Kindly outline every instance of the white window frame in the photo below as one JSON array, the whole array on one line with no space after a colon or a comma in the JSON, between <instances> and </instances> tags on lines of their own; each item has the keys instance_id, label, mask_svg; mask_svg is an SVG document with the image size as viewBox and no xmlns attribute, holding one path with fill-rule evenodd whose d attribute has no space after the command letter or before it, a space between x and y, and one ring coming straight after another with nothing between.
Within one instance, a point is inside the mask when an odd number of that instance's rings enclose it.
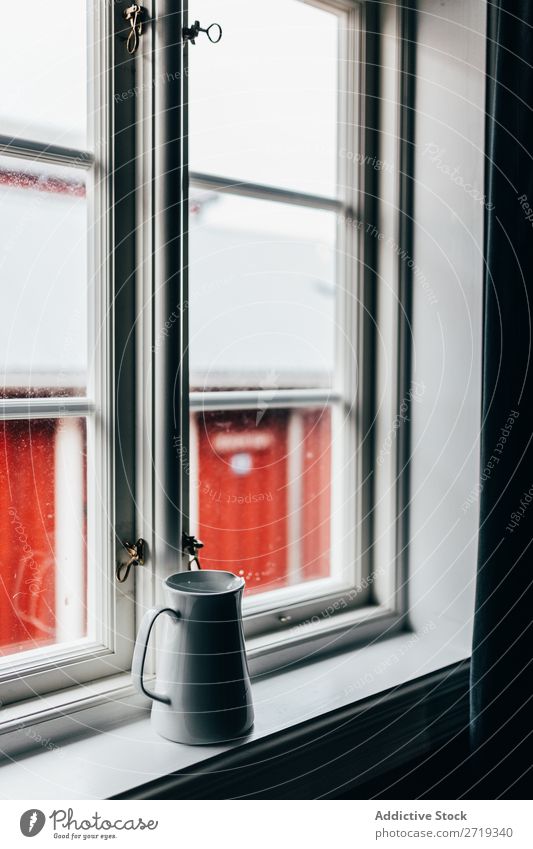
<instances>
[{"instance_id":1,"label":"white window frame","mask_svg":"<svg viewBox=\"0 0 533 849\"><path fill-rule=\"evenodd\" d=\"M332 488L331 531L331 564L340 564L345 577L341 579L333 576L260 593L244 600L245 630L247 637L270 634L280 629L294 637L294 630L328 609L343 610L364 604L369 597L369 558L365 555L355 532L354 516L350 516L351 492L360 491L359 476L355 461L354 436L356 417L356 379L353 362L341 341L342 334L337 334L336 367L333 385L322 389L310 388L303 389L196 391L190 393L189 401L191 410L200 412L234 410L310 409L314 406L330 409L331 415L333 460L332 471L337 482ZM338 178L339 187L336 196L319 196L275 186L235 180L230 177L194 172L189 174L189 186L241 197L293 205L297 208L329 211L338 216L336 254L347 259L336 272L336 317L344 316L344 329L348 338L354 338L358 322L358 297L350 295L358 290L356 263L348 260L347 255L357 256L357 243L353 228L346 222L355 217L358 206L356 168L340 168ZM337 147L353 151L360 147L356 137L360 40L360 4L349 0L303 0L308 4L337 15L342 19L339 35L338 72L339 81L337 135ZM196 461L191 450L191 466ZM190 532L197 533L191 521Z\"/></svg>"},{"instance_id":2,"label":"white window frame","mask_svg":"<svg viewBox=\"0 0 533 849\"><path fill-rule=\"evenodd\" d=\"M121 16L127 2L108 3L92 0L88 12L95 52L91 77L100 81L90 108L95 116L95 187L90 198L90 219L98 222L92 245L93 269L90 276L97 293L92 325L100 328L101 343L86 401L67 400L71 416L95 409L99 432L92 445L95 473L88 492L102 496L103 509L92 518L94 539L100 542L94 589L106 618L96 641L90 645L47 649L38 662L15 658L9 673L0 678L3 705L125 672L129 669L137 622L146 607L163 600L162 579L187 565L180 543L189 518L187 464L175 445L188 446L189 401L187 349L188 262L186 240L188 225L187 117L186 112L188 47L183 48L179 34L187 22L186 11L174 0L153 0L137 56L128 57L125 50L127 27ZM327 613L350 590L294 603L299 613L288 628L279 619L292 605L259 611L246 618L247 644L253 674L398 631L405 621L406 529L406 477L400 473L399 459L407 443L406 428L399 434L385 465L371 483L376 443L390 426L405 391L404 354L406 317L401 295L401 262L389 256L392 284L376 298L376 264L382 265L384 247L347 225L343 238L356 241L366 271L357 282L360 308L352 320L361 355L369 365L359 386L358 433L374 434L362 453L356 480L362 483L356 519L362 529L353 558L366 557L367 592L357 594L357 604ZM394 40L403 30L401 7L334 0L326 8L350 9L352 16L361 15L360 77L351 109L358 108L362 127L375 99L367 81L384 47L373 42L380 27L388 27ZM397 177L385 204L370 202L379 192L367 160L377 148L378 129L365 129L360 138L346 141L364 156L357 178L341 202L346 210L358 208L363 222L378 221L380 228L404 239L399 214L402 183ZM406 108L400 83L410 73L401 49L386 61L388 94L378 133L388 140L397 169L408 141L397 142ZM124 558L120 541L139 537L147 541L148 556L145 567L137 567L123 586L115 581L115 564ZM373 334L368 332L374 322L390 331L388 351L372 374ZM68 163L85 154L41 146L38 155ZM398 373L398 381L381 414L372 401L391 384L390 373ZM157 333L178 305L180 317L162 340ZM20 146L19 154L35 157L35 148ZM314 617L320 620L305 627L292 627ZM65 398L54 414L65 415ZM348 185L346 173L339 182Z\"/></svg>"},{"instance_id":3,"label":"white window frame","mask_svg":"<svg viewBox=\"0 0 533 849\"><path fill-rule=\"evenodd\" d=\"M134 168L118 169L116 163L124 160L119 151L128 150L126 117L118 115L112 92L129 88L133 79L133 67L122 61L120 36L115 37L115 30L125 28L112 4L89 0L87 7L88 72L89 87L89 150L76 150L22 139L0 138L0 153L4 156L77 168L87 176L88 260L87 284L89 365L86 397L56 397L11 399L0 403L1 419L87 417L87 610L90 635L85 638L7 656L0 660L0 690L2 707L126 671L130 667L134 627L133 578L121 586L115 579L116 562L124 558L120 540L131 537L134 526L130 488L134 471L129 420L133 412L134 393L125 392L124 371L132 357L128 337L133 321L133 267L127 272L128 228L134 229L122 210L120 217L114 204L128 193ZM119 260L123 273L115 274Z\"/></svg>"},{"instance_id":4,"label":"white window frame","mask_svg":"<svg viewBox=\"0 0 533 849\"><path fill-rule=\"evenodd\" d=\"M357 184L344 172L339 183L349 187L342 199L317 199L253 184L238 187L238 193L317 205L323 203L345 211L344 239L357 242L366 272L356 281L359 307L349 324L357 334L359 358L368 363L359 385L358 432L366 435L356 471L358 492L356 521L362 531L352 549L352 558L363 562L362 591L354 593L355 585L340 591L306 596L305 584L295 590L276 591L276 606L268 608L267 593L249 601L245 609L245 634L252 673L268 671L292 662L400 630L405 625L406 525L406 475L398 460L408 441L408 424L404 420L378 476L374 474L376 441L393 423L410 379L402 373L406 360L400 349L410 341L402 328L409 319L399 294L405 264L394 255L385 259L392 265L392 284L380 288L379 300L375 290L380 281L374 270L385 248L374 237L352 225L352 210L357 208L364 224L374 221L398 240L404 240L400 219L400 160L407 142L399 132L405 111L403 83L406 46L381 56L392 96L380 112L368 87L384 44L376 36L381 25L388 27L396 40L405 27L400 6L336 0L319 4L325 8L348 11L354 22L360 14L361 43L346 46L353 57L359 47L359 83L347 111L348 124L357 125L353 112L361 114L361 135L346 141L349 149L362 152ZM188 230L188 153L187 116L180 105L187 102L189 46L176 45L176 34L186 22L185 12L169 0L159 0L157 7L160 18L151 34L153 63L143 60L137 84L147 95L144 101L147 115L155 114L150 127L145 120L140 131L151 153L145 157L142 172L146 190L139 214L143 221L157 221L157 227L144 228L140 302L144 306L142 320L145 349L153 352L143 363L144 381L138 389L144 410L157 410L157 419L145 416L137 423L144 442L138 446L143 477L150 482L155 469L156 483L143 497L141 523L151 537L152 571L145 572L139 596L140 608L165 600L160 580L188 563L181 550L181 530L189 531L189 407L187 345L188 259L185 236ZM372 154L378 155L378 129L365 119L372 109L392 146L395 163L391 204L383 215L377 202L378 186L371 164ZM378 367L371 359L375 339L371 326L382 321L390 336ZM230 190L222 178L192 173L190 182L208 188ZM230 406L265 404L259 392L245 398L229 391L223 401ZM219 404L222 393L211 399L204 394L197 402ZM169 61L175 79L181 81L179 89L168 82ZM179 305L179 318L169 329L167 320ZM375 506L387 503L384 520L377 517ZM169 256L162 247L169 243L182 245ZM386 402L379 411L372 400L386 396ZM281 400L283 404L294 401L294 392ZM153 189L165 177L164 187ZM164 336L157 332L167 324Z\"/></svg>"}]
</instances>

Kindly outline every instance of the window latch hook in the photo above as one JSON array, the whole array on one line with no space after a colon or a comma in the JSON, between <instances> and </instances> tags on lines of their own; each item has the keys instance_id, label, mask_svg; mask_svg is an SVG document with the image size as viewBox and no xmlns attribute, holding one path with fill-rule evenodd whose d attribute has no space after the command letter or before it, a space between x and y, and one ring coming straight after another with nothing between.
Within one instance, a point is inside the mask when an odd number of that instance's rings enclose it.
<instances>
[{"instance_id":1,"label":"window latch hook","mask_svg":"<svg viewBox=\"0 0 533 849\"><path fill-rule=\"evenodd\" d=\"M123 541L122 544L129 556L129 560L125 563L117 564L116 575L117 579L120 583L124 583L128 577L132 566L144 565L145 561L146 547L146 543L144 539L140 538L133 544L127 541Z\"/></svg>"},{"instance_id":2,"label":"window latch hook","mask_svg":"<svg viewBox=\"0 0 533 849\"><path fill-rule=\"evenodd\" d=\"M184 46L188 40L194 45L196 39L200 33L205 33L211 43L216 44L221 40L222 34L222 29L219 23L213 23L206 28L202 28L199 21L195 21L190 27L183 27L182 31L182 35Z\"/></svg>"}]
</instances>

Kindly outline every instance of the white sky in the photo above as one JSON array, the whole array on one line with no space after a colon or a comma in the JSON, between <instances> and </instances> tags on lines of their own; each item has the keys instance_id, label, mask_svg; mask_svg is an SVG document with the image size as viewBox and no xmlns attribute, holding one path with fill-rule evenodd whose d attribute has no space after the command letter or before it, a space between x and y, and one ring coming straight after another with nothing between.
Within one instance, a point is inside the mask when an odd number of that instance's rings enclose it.
<instances>
[{"instance_id":1,"label":"white sky","mask_svg":"<svg viewBox=\"0 0 533 849\"><path fill-rule=\"evenodd\" d=\"M205 27L216 20L223 28L222 42L212 46L203 34L189 51L191 169L326 195L336 195L338 16L296 0L197 0L190 7L190 21L198 18ZM255 366L312 365L319 368L330 367L333 337L334 215L281 205L228 198L205 209L200 230L191 241L191 289L215 286L210 297L193 312L193 359L205 366L214 363L208 328L218 332L214 348L227 350L217 365L234 367L244 355L245 338L235 331L246 324L259 338L253 358ZM1 308L12 318L9 331L0 342L1 360L11 368L64 368L67 360L76 370L84 368L86 353L86 225L84 201L5 187L0 200L3 238ZM86 149L87 99L86 0L26 0L2 5L2 49L0 53L0 133ZM298 245L271 247L267 252L287 264L275 274L268 270L259 289L251 285L265 260L265 248L254 249L255 235ZM234 304L246 292L246 308L233 328L233 341L225 338L232 323L217 322L213 310L229 296ZM220 238L228 240L232 277L231 290L215 295L221 277ZM313 315L306 328L300 320L306 307ZM289 338L299 323L298 339L291 351Z\"/></svg>"},{"instance_id":2,"label":"white sky","mask_svg":"<svg viewBox=\"0 0 533 849\"><path fill-rule=\"evenodd\" d=\"M2 5L2 43L0 51L0 133L84 149L86 145L87 104L86 87L87 72L86 27L86 0L53 0L47 3L42 0L3 0Z\"/></svg>"}]
</instances>

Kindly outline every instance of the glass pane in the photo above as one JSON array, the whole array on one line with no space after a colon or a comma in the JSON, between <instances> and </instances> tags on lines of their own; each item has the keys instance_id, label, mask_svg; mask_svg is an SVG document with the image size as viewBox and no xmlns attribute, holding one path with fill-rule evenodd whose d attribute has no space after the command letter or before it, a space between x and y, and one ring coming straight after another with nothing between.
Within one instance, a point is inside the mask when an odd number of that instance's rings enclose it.
<instances>
[{"instance_id":1,"label":"glass pane","mask_svg":"<svg viewBox=\"0 0 533 849\"><path fill-rule=\"evenodd\" d=\"M0 534L2 541L0 556L0 654L4 655L80 638L86 634L86 424L84 419L66 418L42 420L17 420L0 422Z\"/></svg>"},{"instance_id":2,"label":"glass pane","mask_svg":"<svg viewBox=\"0 0 533 849\"><path fill-rule=\"evenodd\" d=\"M222 3L218 0L198 0L193 13L202 22L219 22L223 30L222 41L214 46L208 44L205 36L200 35L197 44L189 49L190 170L222 175L236 179L282 186L294 190L331 196L336 194L338 67L339 16L298 0L234 0Z\"/></svg>"},{"instance_id":3,"label":"glass pane","mask_svg":"<svg viewBox=\"0 0 533 849\"><path fill-rule=\"evenodd\" d=\"M54 0L53 4L45 4L40 0L2 3L2 31L4 36L0 58L0 78L2 82L2 96L0 100L0 134L70 147L85 148L87 144L87 93L86 0Z\"/></svg>"},{"instance_id":4,"label":"glass pane","mask_svg":"<svg viewBox=\"0 0 533 849\"><path fill-rule=\"evenodd\" d=\"M191 389L252 388L322 387L331 385L334 364L335 310L335 253L336 217L334 213L264 201L195 190L191 197L190 232L190 355Z\"/></svg>"},{"instance_id":5,"label":"glass pane","mask_svg":"<svg viewBox=\"0 0 533 849\"><path fill-rule=\"evenodd\" d=\"M85 392L87 361L87 221L85 175L82 171L1 157L0 162L0 227L2 235L2 248L0 252L0 313L3 318L3 331L0 337L0 360L2 367L0 389L6 396L36 394L76 394Z\"/></svg>"},{"instance_id":6,"label":"glass pane","mask_svg":"<svg viewBox=\"0 0 533 849\"><path fill-rule=\"evenodd\" d=\"M203 568L228 569L245 577L247 594L273 590L330 575L331 467L331 410L327 408L306 409L217 411L193 414L191 418L191 444L194 458L191 470L191 510L199 537L206 544L200 556Z\"/></svg>"}]
</instances>

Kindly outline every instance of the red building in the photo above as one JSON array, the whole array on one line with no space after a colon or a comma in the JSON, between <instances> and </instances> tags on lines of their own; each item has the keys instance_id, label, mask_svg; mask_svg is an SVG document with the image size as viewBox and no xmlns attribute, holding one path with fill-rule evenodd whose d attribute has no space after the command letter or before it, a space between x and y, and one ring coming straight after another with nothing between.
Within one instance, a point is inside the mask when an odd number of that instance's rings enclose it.
<instances>
[{"instance_id":1,"label":"red building","mask_svg":"<svg viewBox=\"0 0 533 849\"><path fill-rule=\"evenodd\" d=\"M270 590L314 578L326 577L329 573L330 527L330 416L328 410L273 409L261 414L254 410L196 414L193 419L198 447L198 477L191 495L198 513L198 532L205 546L201 562L206 567L241 572L247 581L247 592Z\"/></svg>"}]
</instances>

